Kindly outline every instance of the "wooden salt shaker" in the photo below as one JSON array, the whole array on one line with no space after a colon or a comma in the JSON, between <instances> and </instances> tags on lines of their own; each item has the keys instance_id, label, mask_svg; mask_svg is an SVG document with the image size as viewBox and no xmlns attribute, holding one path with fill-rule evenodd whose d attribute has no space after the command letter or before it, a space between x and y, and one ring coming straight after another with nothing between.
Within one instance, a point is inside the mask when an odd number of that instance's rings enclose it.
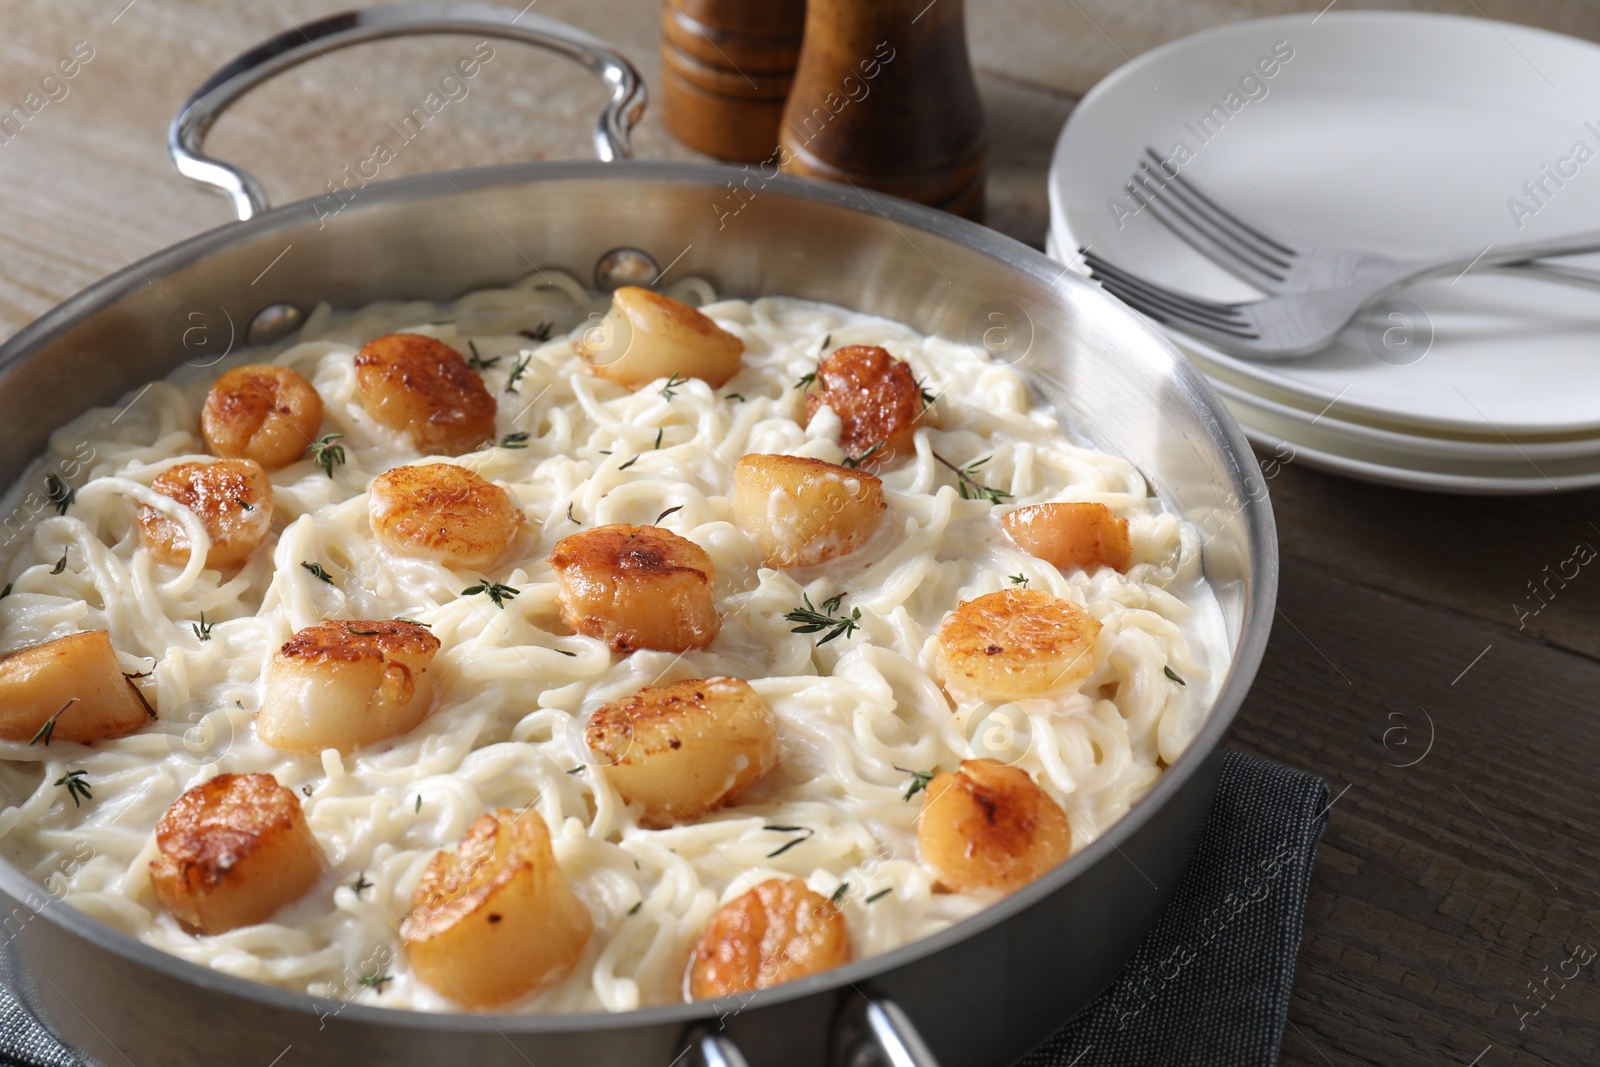
<instances>
[{"instance_id":1,"label":"wooden salt shaker","mask_svg":"<svg viewBox=\"0 0 1600 1067\"><path fill-rule=\"evenodd\" d=\"M789 173L850 182L975 218L982 214L987 146L986 128L967 51L963 0L808 0L803 48L781 128L781 167Z\"/></svg>"},{"instance_id":2,"label":"wooden salt shaker","mask_svg":"<svg viewBox=\"0 0 1600 1067\"><path fill-rule=\"evenodd\" d=\"M756 162L775 156L778 143L778 130L800 52L806 0L665 0L662 7L662 111L668 130L686 145L726 161Z\"/></svg>"}]
</instances>

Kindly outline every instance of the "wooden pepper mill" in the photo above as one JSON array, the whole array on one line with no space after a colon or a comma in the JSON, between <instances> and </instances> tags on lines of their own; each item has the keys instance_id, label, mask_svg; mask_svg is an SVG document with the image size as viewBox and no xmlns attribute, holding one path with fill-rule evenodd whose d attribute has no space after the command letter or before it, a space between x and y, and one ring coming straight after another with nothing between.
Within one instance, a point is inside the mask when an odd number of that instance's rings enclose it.
<instances>
[{"instance_id":1,"label":"wooden pepper mill","mask_svg":"<svg viewBox=\"0 0 1600 1067\"><path fill-rule=\"evenodd\" d=\"M663 0L662 105L664 122L675 137L691 147L727 161L754 162L770 158L777 152L779 127L799 56L805 17L805 0Z\"/></svg>"},{"instance_id":2,"label":"wooden pepper mill","mask_svg":"<svg viewBox=\"0 0 1600 1067\"><path fill-rule=\"evenodd\" d=\"M803 48L781 128L781 167L787 173L851 182L977 219L982 214L987 144L984 115L976 90L965 38L963 0L808 0Z\"/></svg>"}]
</instances>

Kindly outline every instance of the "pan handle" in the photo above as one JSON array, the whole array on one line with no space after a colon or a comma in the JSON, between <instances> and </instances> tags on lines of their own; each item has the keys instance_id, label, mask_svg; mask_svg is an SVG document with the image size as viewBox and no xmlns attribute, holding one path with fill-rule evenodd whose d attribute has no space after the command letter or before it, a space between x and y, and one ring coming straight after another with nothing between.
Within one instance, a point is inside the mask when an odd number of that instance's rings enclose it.
<instances>
[{"instance_id":1,"label":"pan handle","mask_svg":"<svg viewBox=\"0 0 1600 1067\"><path fill-rule=\"evenodd\" d=\"M486 35L523 41L563 54L594 72L610 89L610 97L598 120L594 135L595 153L604 162L632 156L629 135L645 108L646 88L637 71L626 58L602 40L557 20L481 3L401 3L337 14L287 30L236 57L209 77L184 104L168 128L168 150L180 174L228 194L240 221L249 219L269 208L268 197L257 179L243 169L205 155L201 150L204 138L218 117L249 90L287 69L330 51L383 38L432 33Z\"/></svg>"}]
</instances>

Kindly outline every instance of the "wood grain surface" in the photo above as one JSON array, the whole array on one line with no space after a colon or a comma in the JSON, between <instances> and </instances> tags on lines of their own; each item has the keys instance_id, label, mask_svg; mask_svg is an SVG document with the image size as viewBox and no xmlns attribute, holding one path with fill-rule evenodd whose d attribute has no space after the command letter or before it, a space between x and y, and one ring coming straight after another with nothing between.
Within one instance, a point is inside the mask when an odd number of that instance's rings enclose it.
<instances>
[{"instance_id":1,"label":"wood grain surface","mask_svg":"<svg viewBox=\"0 0 1600 1067\"><path fill-rule=\"evenodd\" d=\"M1281 608L1262 672L1230 743L1325 775L1336 797L1317 864L1282 1062L1297 1067L1384 1064L1573 1065L1600 1062L1600 961L1571 964L1575 947L1600 948L1600 775L1600 568L1586 567L1564 584L1550 580L1581 542L1600 546L1600 492L1501 502L1425 495L1352 483L1288 462L1270 483L1284 551ZM112 269L230 219L225 201L178 178L163 150L166 122L191 89L224 60L269 35L347 4L312 0L244 4L210 0L7 0L0 37L0 112L20 104L81 40L94 56L0 147L0 332L7 335ZM1248 16L1322 10L1325 0L968 0L970 37L991 133L988 224L1038 246L1049 218L1043 180L1054 138L1077 97L1116 65L1165 40ZM380 43L312 62L270 83L225 116L209 143L220 156L249 165L279 201L312 195L361 158L471 45L467 37ZM509 43L382 173L388 177L487 163L588 156L591 117L603 94L583 70ZM536 0L529 11L570 21L618 44L658 89L660 26L657 0ZM1453 0L1392 5L1502 18L1600 39L1597 0ZM694 158L649 115L634 140L641 158Z\"/></svg>"}]
</instances>

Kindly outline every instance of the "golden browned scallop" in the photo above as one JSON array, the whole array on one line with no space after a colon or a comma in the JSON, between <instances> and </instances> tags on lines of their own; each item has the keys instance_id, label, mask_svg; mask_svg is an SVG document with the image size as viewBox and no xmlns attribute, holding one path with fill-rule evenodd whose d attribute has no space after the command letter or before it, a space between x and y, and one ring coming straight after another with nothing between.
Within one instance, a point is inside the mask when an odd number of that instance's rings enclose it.
<instances>
[{"instance_id":1,"label":"golden browned scallop","mask_svg":"<svg viewBox=\"0 0 1600 1067\"><path fill-rule=\"evenodd\" d=\"M0 658L0 740L25 741L91 743L100 739L128 735L150 722L156 715L137 688L123 673L106 630L76 633L24 648Z\"/></svg>"},{"instance_id":2,"label":"golden browned scallop","mask_svg":"<svg viewBox=\"0 0 1600 1067\"><path fill-rule=\"evenodd\" d=\"M558 574L558 597L563 622L579 634L604 640L615 653L642 649L681 652L707 646L719 632L722 621L713 601L714 567L708 554L698 545L670 531L651 525L612 524L570 535L556 544L548 559Z\"/></svg>"},{"instance_id":3,"label":"golden browned scallop","mask_svg":"<svg viewBox=\"0 0 1600 1067\"><path fill-rule=\"evenodd\" d=\"M426 869L401 930L413 971L429 987L462 1006L475 1009L497 1006L550 984L566 974L580 956L592 930L592 917L570 888L555 859L547 826L537 811L499 810L476 819L454 853L440 851Z\"/></svg>"},{"instance_id":4,"label":"golden browned scallop","mask_svg":"<svg viewBox=\"0 0 1600 1067\"><path fill-rule=\"evenodd\" d=\"M715 914L697 942L689 966L687 990L689 1000L707 999L768 988L824 971L848 963L853 955L845 919L829 900L812 891L799 879L783 878L766 881L722 906Z\"/></svg>"},{"instance_id":5,"label":"golden browned scallop","mask_svg":"<svg viewBox=\"0 0 1600 1067\"><path fill-rule=\"evenodd\" d=\"M658 827L693 818L724 803L777 765L779 752L775 716L747 682L715 676L650 687L598 709L587 724L585 737L604 776L626 801L643 805L645 824Z\"/></svg>"},{"instance_id":6,"label":"golden browned scallop","mask_svg":"<svg viewBox=\"0 0 1600 1067\"><path fill-rule=\"evenodd\" d=\"M212 542L204 563L208 568L225 569L241 565L266 537L270 530L274 504L272 487L264 469L254 459L223 459L180 463L165 470L152 481L151 489L187 507L199 518ZM192 549L186 528L178 520L153 507L144 506L138 518L141 541L159 562L182 566L188 562Z\"/></svg>"},{"instance_id":7,"label":"golden browned scallop","mask_svg":"<svg viewBox=\"0 0 1600 1067\"><path fill-rule=\"evenodd\" d=\"M858 345L839 348L819 362L815 387L805 395L805 417L807 424L822 406L830 407L841 421L839 446L848 456L863 456L881 443L881 449L862 462L864 466L876 469L913 454L913 433L924 412L921 388L907 363L894 358L883 347Z\"/></svg>"},{"instance_id":8,"label":"golden browned scallop","mask_svg":"<svg viewBox=\"0 0 1600 1067\"><path fill-rule=\"evenodd\" d=\"M441 642L425 627L404 620L333 620L302 629L280 648L267 668L264 693L257 717L257 733L264 742L280 750L313 755L331 747L343 753L411 731L428 716L434 689L432 662Z\"/></svg>"},{"instance_id":9,"label":"golden browned scallop","mask_svg":"<svg viewBox=\"0 0 1600 1067\"><path fill-rule=\"evenodd\" d=\"M864 471L803 457L747 454L735 464L734 510L736 526L756 543L766 567L809 566L851 553L866 543L881 524L886 510L881 479Z\"/></svg>"},{"instance_id":10,"label":"golden browned scallop","mask_svg":"<svg viewBox=\"0 0 1600 1067\"><path fill-rule=\"evenodd\" d=\"M526 519L523 510L514 503L508 491L455 464L437 463L396 467L373 479L369 492L369 519L374 532L387 547L400 554L432 560L454 568L484 570L504 554Z\"/></svg>"},{"instance_id":11,"label":"golden browned scallop","mask_svg":"<svg viewBox=\"0 0 1600 1067\"><path fill-rule=\"evenodd\" d=\"M979 702L1055 696L1071 691L1096 668L1095 645L1101 625L1078 605L1042 591L1014 588L983 595L959 605L942 623L937 636L937 659L946 689L959 700Z\"/></svg>"},{"instance_id":12,"label":"golden browned scallop","mask_svg":"<svg viewBox=\"0 0 1600 1067\"><path fill-rule=\"evenodd\" d=\"M319 393L303 375L288 367L264 364L239 366L221 375L209 390L201 415L201 431L211 451L222 458L250 458L270 471L290 464L305 455L307 449L315 440L323 418L323 405Z\"/></svg>"},{"instance_id":13,"label":"golden browned scallop","mask_svg":"<svg viewBox=\"0 0 1600 1067\"><path fill-rule=\"evenodd\" d=\"M321 876L323 855L307 826L298 797L269 774L221 774L183 793L156 824L157 858L150 863L151 882L158 900L187 928L210 935L265 921L281 908L304 895Z\"/></svg>"},{"instance_id":14,"label":"golden browned scallop","mask_svg":"<svg viewBox=\"0 0 1600 1067\"><path fill-rule=\"evenodd\" d=\"M696 309L648 289L629 286L614 291L610 310L599 323L585 330L575 345L577 354L589 364L595 374L624 386L635 387L666 377L700 378L716 389L740 371L744 343Z\"/></svg>"},{"instance_id":15,"label":"golden browned scallop","mask_svg":"<svg viewBox=\"0 0 1600 1067\"><path fill-rule=\"evenodd\" d=\"M966 760L956 772L941 772L928 783L926 800L917 820L918 845L922 860L934 870L942 884L960 893L981 890L1012 891L1033 881L1066 859L1071 850L1071 831L1065 811L1021 769L989 760Z\"/></svg>"},{"instance_id":16,"label":"golden browned scallop","mask_svg":"<svg viewBox=\"0 0 1600 1067\"><path fill-rule=\"evenodd\" d=\"M1091 569L1106 566L1124 572L1132 561L1128 520L1116 515L1105 504L1085 502L1070 503L1048 503L1021 507L1007 514L1002 521L1005 530L1022 549L1062 570L1077 568Z\"/></svg>"},{"instance_id":17,"label":"golden browned scallop","mask_svg":"<svg viewBox=\"0 0 1600 1067\"><path fill-rule=\"evenodd\" d=\"M497 404L480 377L457 351L436 338L399 332L376 338L362 347L355 358L358 386L368 413L382 426L408 433L416 449L427 454L458 455L476 450L494 439Z\"/></svg>"}]
</instances>

